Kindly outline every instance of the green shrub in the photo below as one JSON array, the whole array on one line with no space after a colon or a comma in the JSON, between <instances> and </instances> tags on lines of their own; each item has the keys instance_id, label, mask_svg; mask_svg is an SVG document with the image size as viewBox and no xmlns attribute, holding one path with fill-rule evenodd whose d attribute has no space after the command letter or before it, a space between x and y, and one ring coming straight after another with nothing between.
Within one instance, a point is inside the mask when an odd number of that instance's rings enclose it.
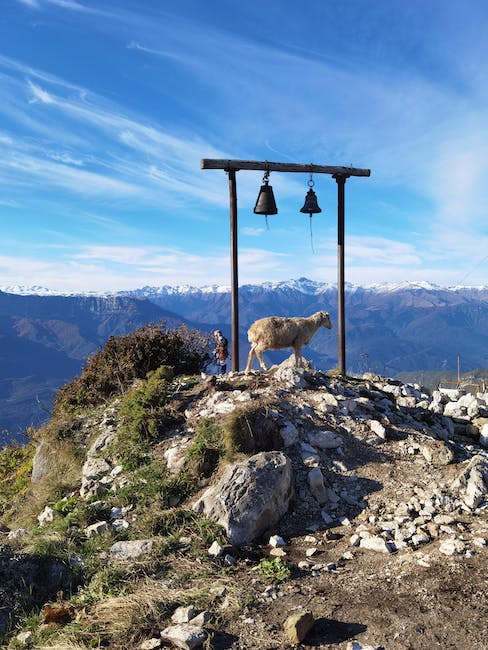
<instances>
[{"instance_id":1,"label":"green shrub","mask_svg":"<svg viewBox=\"0 0 488 650\"><path fill-rule=\"evenodd\" d=\"M259 563L258 568L258 573L261 578L266 581L276 583L281 583L290 577L291 572L288 566L283 562L281 558L278 557L271 560L267 558L262 558Z\"/></svg>"},{"instance_id":2,"label":"green shrub","mask_svg":"<svg viewBox=\"0 0 488 650\"><path fill-rule=\"evenodd\" d=\"M184 325L172 330L166 330L163 323L145 325L126 335L110 337L105 345L87 362L80 375L62 387L58 393L53 410L54 414L67 409L71 410L91 404L99 404L114 394L123 393L130 382L138 378L143 379L150 372L162 366L171 366L174 370L175 375L200 373L211 358L208 353L208 337L195 330L190 330Z\"/></svg>"},{"instance_id":3,"label":"green shrub","mask_svg":"<svg viewBox=\"0 0 488 650\"><path fill-rule=\"evenodd\" d=\"M269 451L282 448L283 443L279 431L278 423L270 415L270 403L256 402L239 407L229 414L222 425L223 443L227 457L231 457L237 452L251 454L263 451Z\"/></svg>"}]
</instances>

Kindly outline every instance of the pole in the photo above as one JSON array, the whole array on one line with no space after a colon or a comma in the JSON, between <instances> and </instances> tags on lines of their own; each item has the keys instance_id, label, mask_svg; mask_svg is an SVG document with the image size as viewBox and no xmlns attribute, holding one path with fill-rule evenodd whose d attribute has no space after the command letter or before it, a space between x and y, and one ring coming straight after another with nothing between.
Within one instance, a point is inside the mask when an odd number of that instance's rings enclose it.
<instances>
[{"instance_id":1,"label":"pole","mask_svg":"<svg viewBox=\"0 0 488 650\"><path fill-rule=\"evenodd\" d=\"M231 339L232 371L239 371L239 341L238 337L239 327L238 304L238 256L237 233L237 201L236 178L236 169L228 169L229 181L230 213L230 236L231 258Z\"/></svg>"},{"instance_id":2,"label":"pole","mask_svg":"<svg viewBox=\"0 0 488 650\"><path fill-rule=\"evenodd\" d=\"M345 322L345 263L344 258L345 240L344 233L345 229L344 222L344 205L345 183L347 176L341 174L339 175L334 175L338 188L338 370L341 376L346 376L346 345Z\"/></svg>"}]
</instances>

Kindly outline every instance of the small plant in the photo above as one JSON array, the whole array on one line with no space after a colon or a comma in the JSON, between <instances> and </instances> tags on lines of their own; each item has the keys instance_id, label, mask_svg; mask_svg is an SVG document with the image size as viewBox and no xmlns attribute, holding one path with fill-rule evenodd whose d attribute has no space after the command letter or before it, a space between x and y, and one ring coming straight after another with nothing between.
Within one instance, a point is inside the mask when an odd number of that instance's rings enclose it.
<instances>
[{"instance_id":1,"label":"small plant","mask_svg":"<svg viewBox=\"0 0 488 650\"><path fill-rule=\"evenodd\" d=\"M186 454L185 463L188 470L195 476L200 476L209 477L214 471L224 453L223 437L222 428L216 423L210 420L204 420L199 422L193 442Z\"/></svg>"},{"instance_id":2,"label":"small plant","mask_svg":"<svg viewBox=\"0 0 488 650\"><path fill-rule=\"evenodd\" d=\"M281 558L278 557L271 560L267 558L262 558L259 563L258 568L258 574L264 581L275 583L281 583L290 577L291 572L288 566L283 562Z\"/></svg>"},{"instance_id":3,"label":"small plant","mask_svg":"<svg viewBox=\"0 0 488 650\"><path fill-rule=\"evenodd\" d=\"M235 409L225 420L223 424L223 442L227 457L231 458L237 452L250 454L262 451L268 451L281 448L283 444L276 421L270 415L270 403L262 401Z\"/></svg>"}]
</instances>

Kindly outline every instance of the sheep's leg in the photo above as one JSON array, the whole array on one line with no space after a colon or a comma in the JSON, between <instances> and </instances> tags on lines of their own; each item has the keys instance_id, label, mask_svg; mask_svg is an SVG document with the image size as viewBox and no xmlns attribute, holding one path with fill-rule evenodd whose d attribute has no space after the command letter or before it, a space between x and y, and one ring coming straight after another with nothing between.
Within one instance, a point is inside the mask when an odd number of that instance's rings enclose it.
<instances>
[{"instance_id":1,"label":"sheep's leg","mask_svg":"<svg viewBox=\"0 0 488 650\"><path fill-rule=\"evenodd\" d=\"M257 348L256 348L255 352L258 359L261 367L263 370L267 370L267 367L264 361L262 354L263 351L261 349Z\"/></svg>"},{"instance_id":2,"label":"sheep's leg","mask_svg":"<svg viewBox=\"0 0 488 650\"><path fill-rule=\"evenodd\" d=\"M295 367L302 367L303 363L303 359L301 353L301 346L294 346L295 360Z\"/></svg>"},{"instance_id":3,"label":"sheep's leg","mask_svg":"<svg viewBox=\"0 0 488 650\"><path fill-rule=\"evenodd\" d=\"M250 351L248 355L247 364L245 370L245 374L249 374L250 370L251 372L253 358L255 354L255 344L252 344L251 347Z\"/></svg>"}]
</instances>

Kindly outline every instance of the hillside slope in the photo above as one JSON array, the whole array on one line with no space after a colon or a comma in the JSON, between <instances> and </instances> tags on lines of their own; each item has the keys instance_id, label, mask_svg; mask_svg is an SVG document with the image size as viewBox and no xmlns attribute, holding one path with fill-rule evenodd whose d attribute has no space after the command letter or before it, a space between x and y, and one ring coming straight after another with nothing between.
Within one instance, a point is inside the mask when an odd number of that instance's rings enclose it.
<instances>
[{"instance_id":1,"label":"hillside slope","mask_svg":"<svg viewBox=\"0 0 488 650\"><path fill-rule=\"evenodd\" d=\"M487 627L481 624L488 614L485 571L488 547L488 394L423 393L420 387L368 374L361 378L338 378L318 371L296 370L288 362L265 373L231 374L223 377L175 376L164 367L129 385L111 401L72 411L76 393L67 392L54 420L39 434L33 469L34 484L13 507L4 501L2 518L11 530L0 550L3 601L39 611L46 598L52 602L28 626L19 609L9 608L21 627L5 636L9 648L18 647L20 628L25 647L82 649L100 645L115 649L168 647L177 634L186 639L184 647L252 650L290 647L340 649L371 647L392 650L430 650L435 646L481 650L488 646ZM36 566L25 568L41 554L52 575L41 595L36 589ZM302 625L286 622L291 613L304 614ZM13 578L21 570L31 591Z\"/></svg>"}]
</instances>

